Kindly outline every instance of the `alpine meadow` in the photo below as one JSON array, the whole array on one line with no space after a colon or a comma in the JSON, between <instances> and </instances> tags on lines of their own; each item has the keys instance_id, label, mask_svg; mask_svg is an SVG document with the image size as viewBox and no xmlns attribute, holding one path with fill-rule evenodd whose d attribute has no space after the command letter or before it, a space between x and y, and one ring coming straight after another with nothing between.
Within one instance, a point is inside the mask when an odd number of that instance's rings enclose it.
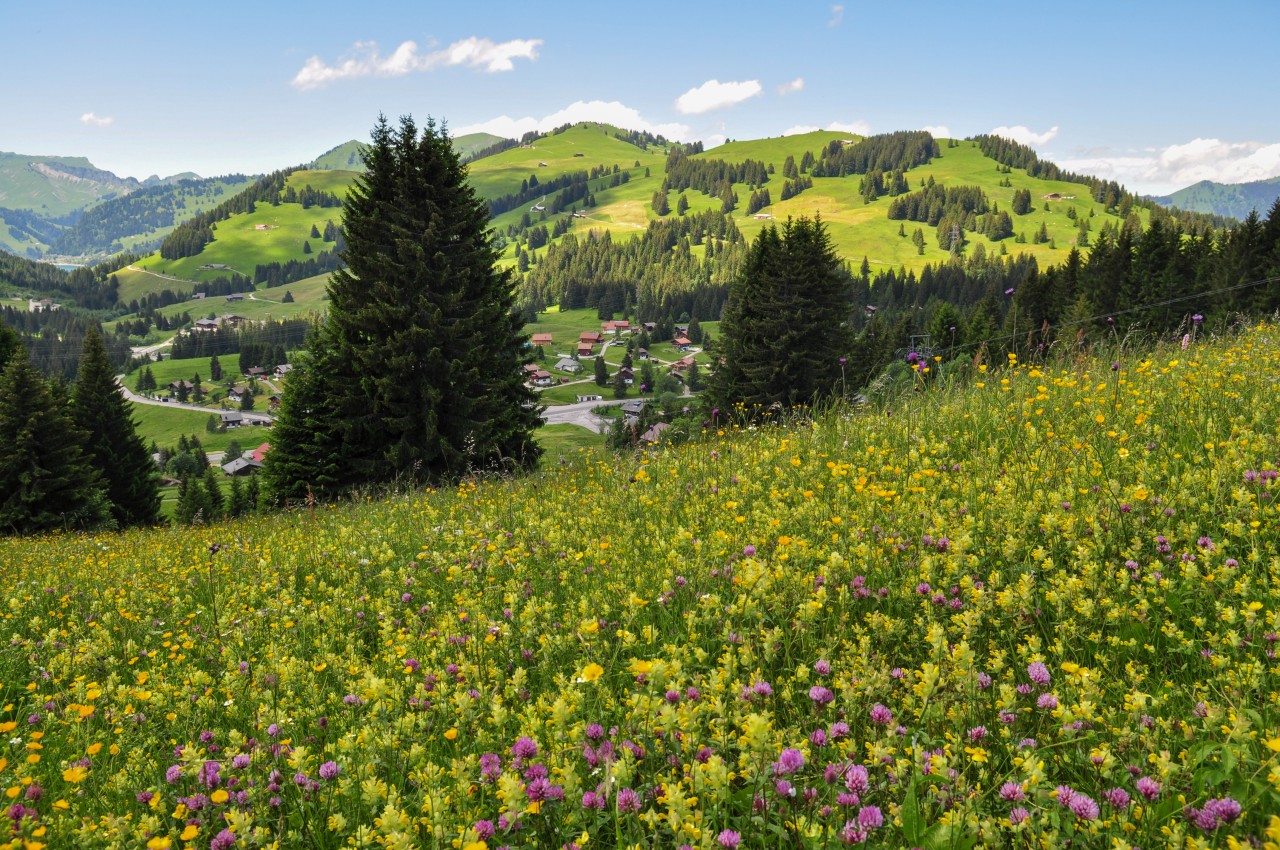
<instances>
[{"instance_id":1,"label":"alpine meadow","mask_svg":"<svg viewBox=\"0 0 1280 850\"><path fill-rule=\"evenodd\" d=\"M388 4L224 4L195 12L173 4L6 10L7 112L0 140L0 850L758 850L860 847L926 850L1280 850L1280 127L1268 109L1280 6L1255 0L1149 10L1096 0L1031 15L926 2L907 25L891 5L686 6L625 17L606 7Z\"/></svg>"}]
</instances>

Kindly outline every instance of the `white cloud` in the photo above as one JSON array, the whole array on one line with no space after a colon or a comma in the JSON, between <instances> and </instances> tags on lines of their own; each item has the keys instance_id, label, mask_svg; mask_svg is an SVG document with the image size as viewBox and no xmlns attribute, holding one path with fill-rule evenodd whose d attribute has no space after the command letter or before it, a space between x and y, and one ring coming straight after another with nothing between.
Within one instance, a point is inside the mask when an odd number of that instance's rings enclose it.
<instances>
[{"instance_id":1,"label":"white cloud","mask_svg":"<svg viewBox=\"0 0 1280 850\"><path fill-rule=\"evenodd\" d=\"M714 79L682 94L675 102L675 107L681 114L700 114L717 109L735 105L762 93L762 87L758 80L739 81L722 83Z\"/></svg>"},{"instance_id":2,"label":"white cloud","mask_svg":"<svg viewBox=\"0 0 1280 850\"><path fill-rule=\"evenodd\" d=\"M722 133L718 133L705 137L703 140L704 150L708 150L726 143L728 137Z\"/></svg>"},{"instance_id":3,"label":"white cloud","mask_svg":"<svg viewBox=\"0 0 1280 850\"><path fill-rule=\"evenodd\" d=\"M780 85L777 88L778 94L784 96L788 94L799 92L803 90L805 83L804 78L798 78Z\"/></svg>"},{"instance_id":4,"label":"white cloud","mask_svg":"<svg viewBox=\"0 0 1280 850\"><path fill-rule=\"evenodd\" d=\"M841 4L831 5L831 10L832 16L827 25L830 28L835 28L842 22L844 13L844 6Z\"/></svg>"},{"instance_id":5,"label":"white cloud","mask_svg":"<svg viewBox=\"0 0 1280 850\"><path fill-rule=\"evenodd\" d=\"M114 117L108 116L98 116L92 112L88 112L81 115L79 119L82 124L101 127L111 125L114 121Z\"/></svg>"},{"instance_id":6,"label":"white cloud","mask_svg":"<svg viewBox=\"0 0 1280 850\"><path fill-rule=\"evenodd\" d=\"M826 129L833 131L843 132L858 135L868 135L872 132L870 126L866 121L859 120L851 122L833 122L828 125Z\"/></svg>"},{"instance_id":7,"label":"white cloud","mask_svg":"<svg viewBox=\"0 0 1280 850\"><path fill-rule=\"evenodd\" d=\"M692 131L687 125L677 123L655 124L644 119L637 110L616 101L597 101L577 101L564 108L542 118L526 117L517 119L504 115L481 122L450 129L451 134L458 135L481 132L487 132L507 138L519 139L524 133L534 131L545 132L568 123L591 121L611 124L620 128L645 131L679 141L687 141Z\"/></svg>"},{"instance_id":8,"label":"white cloud","mask_svg":"<svg viewBox=\"0 0 1280 850\"><path fill-rule=\"evenodd\" d=\"M831 131L847 133L855 135L869 135L871 131L870 126L867 122L859 120L852 122L832 122L824 128L817 125L795 125L783 131L782 136L798 135L813 132L824 129Z\"/></svg>"},{"instance_id":9,"label":"white cloud","mask_svg":"<svg viewBox=\"0 0 1280 850\"><path fill-rule=\"evenodd\" d=\"M356 42L349 54L333 65L329 65L316 56L309 57L291 82L294 87L303 90L318 88L339 80L371 76L395 77L418 71L426 71L441 67L465 66L493 73L513 70L515 59L537 60L537 48L543 43L541 39L517 39L499 43L486 39L472 37L454 43L440 50L420 54L417 43L411 40L403 42L388 56L382 56L375 42Z\"/></svg>"},{"instance_id":10,"label":"white cloud","mask_svg":"<svg viewBox=\"0 0 1280 850\"><path fill-rule=\"evenodd\" d=\"M1165 194L1205 180L1227 183L1250 182L1280 176L1280 143L1236 142L1198 138L1184 144L1177 144L1136 155L1095 156L1059 161L1060 166L1072 171L1115 180L1137 191L1155 194Z\"/></svg>"},{"instance_id":11,"label":"white cloud","mask_svg":"<svg viewBox=\"0 0 1280 850\"><path fill-rule=\"evenodd\" d=\"M1055 126L1043 133L1037 133L1022 125L1018 125L1011 127L1002 126L991 129L990 134L1000 136L1033 147L1046 144L1057 136L1059 132L1059 127Z\"/></svg>"},{"instance_id":12,"label":"white cloud","mask_svg":"<svg viewBox=\"0 0 1280 850\"><path fill-rule=\"evenodd\" d=\"M953 138L949 127L942 125L925 125L919 129L928 132L936 138Z\"/></svg>"}]
</instances>

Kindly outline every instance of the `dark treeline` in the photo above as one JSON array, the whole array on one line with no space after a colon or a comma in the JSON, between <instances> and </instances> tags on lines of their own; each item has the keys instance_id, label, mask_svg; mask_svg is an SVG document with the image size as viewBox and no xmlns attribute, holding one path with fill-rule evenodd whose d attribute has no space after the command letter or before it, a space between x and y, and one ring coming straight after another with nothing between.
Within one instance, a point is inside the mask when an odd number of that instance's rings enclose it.
<instances>
[{"instance_id":1,"label":"dark treeline","mask_svg":"<svg viewBox=\"0 0 1280 850\"><path fill-rule=\"evenodd\" d=\"M649 146L662 147L667 147L670 143L664 136L652 134L646 131L629 130L614 133L613 137L633 145L643 150L648 150Z\"/></svg>"},{"instance_id":2,"label":"dark treeline","mask_svg":"<svg viewBox=\"0 0 1280 850\"><path fill-rule=\"evenodd\" d=\"M488 201L490 215L495 217L537 199L566 190L580 199L586 198L590 191L589 180L591 176L589 171L582 170L562 175L541 183L535 175L522 182L522 189L518 192L509 194Z\"/></svg>"},{"instance_id":3,"label":"dark treeline","mask_svg":"<svg viewBox=\"0 0 1280 850\"><path fill-rule=\"evenodd\" d=\"M73 226L61 233L51 245L50 253L72 256L103 252L114 253L123 251L120 239L154 230L177 225L186 214L184 203L189 198L217 197L226 193L222 184L232 184L232 193L249 183L250 178L243 175L198 180L188 179L176 183L153 186L107 201L84 212Z\"/></svg>"},{"instance_id":4,"label":"dark treeline","mask_svg":"<svg viewBox=\"0 0 1280 850\"><path fill-rule=\"evenodd\" d=\"M297 203L302 205L305 210L313 207L332 208L342 207L342 198L332 193L314 189L307 183L302 190L296 190L291 186L287 186L280 195L280 202L285 203Z\"/></svg>"},{"instance_id":5,"label":"dark treeline","mask_svg":"<svg viewBox=\"0 0 1280 850\"><path fill-rule=\"evenodd\" d=\"M813 177L840 177L857 174L866 174L874 169L882 172L903 171L929 163L933 157L941 156L939 145L927 131L901 131L888 134L870 136L854 144L844 144L839 140L831 141L810 171Z\"/></svg>"},{"instance_id":6,"label":"dark treeline","mask_svg":"<svg viewBox=\"0 0 1280 850\"><path fill-rule=\"evenodd\" d=\"M989 199L980 187L963 185L946 188L933 182L931 177L928 185L922 190L897 197L889 204L887 216L892 220L907 220L921 222L936 227L944 216L960 218L985 214L990 208Z\"/></svg>"},{"instance_id":7,"label":"dark treeline","mask_svg":"<svg viewBox=\"0 0 1280 850\"><path fill-rule=\"evenodd\" d=\"M693 188L707 195L720 195L726 185L744 183L757 188L769 181L767 166L761 161L753 160L731 163L717 159L700 160L691 158L684 147L677 146L668 154L665 177L662 187L664 191L674 190L680 192Z\"/></svg>"},{"instance_id":8,"label":"dark treeline","mask_svg":"<svg viewBox=\"0 0 1280 850\"><path fill-rule=\"evenodd\" d=\"M253 283L264 284L268 287L277 287L342 268L343 264L336 251L324 250L304 260L291 259L283 263L258 264L255 268Z\"/></svg>"},{"instance_id":9,"label":"dark treeline","mask_svg":"<svg viewBox=\"0 0 1280 850\"><path fill-rule=\"evenodd\" d=\"M484 158L498 154L510 149L521 146L522 142L512 139L503 139L493 144L477 150L473 152L465 158L466 162L471 163Z\"/></svg>"},{"instance_id":10,"label":"dark treeline","mask_svg":"<svg viewBox=\"0 0 1280 850\"><path fill-rule=\"evenodd\" d=\"M0 251L0 283L7 283L19 289L31 291L36 297L47 298L85 310L109 310L116 305L119 284L106 268L93 269L82 267L67 271L46 263L41 263Z\"/></svg>"},{"instance_id":11,"label":"dark treeline","mask_svg":"<svg viewBox=\"0 0 1280 850\"><path fill-rule=\"evenodd\" d=\"M258 352L253 357L269 360L278 356L280 349L287 351L301 347L313 325L309 319L292 318L255 323L238 329L221 327L211 331L188 331L175 335L171 351L171 359L203 358L238 353L243 351ZM269 368L285 361L281 359L274 362L262 362L249 364Z\"/></svg>"},{"instance_id":12,"label":"dark treeline","mask_svg":"<svg viewBox=\"0 0 1280 850\"><path fill-rule=\"evenodd\" d=\"M213 229L217 222L225 220L238 213L250 213L256 210L256 203L265 202L278 206L288 177L300 167L293 167L273 172L258 180L244 191L210 210L199 214L181 224L162 241L160 251L163 259L174 260L198 254L213 238Z\"/></svg>"},{"instance_id":13,"label":"dark treeline","mask_svg":"<svg viewBox=\"0 0 1280 850\"><path fill-rule=\"evenodd\" d=\"M602 319L624 314L640 321L656 321L665 316L696 315L708 320L718 318L727 292L727 282L740 265L746 244L729 216L711 211L651 222L642 237L614 242L608 232L591 232L581 239L571 234L550 247L525 278L520 297L521 310L529 315L557 303L564 309L595 307ZM706 245L705 259L694 257L692 247Z\"/></svg>"},{"instance_id":14,"label":"dark treeline","mask_svg":"<svg viewBox=\"0 0 1280 850\"><path fill-rule=\"evenodd\" d=\"M65 310L29 312L22 308L3 306L0 310L0 323L14 329L29 353L31 364L44 375L70 380L76 375L85 338L91 328L100 326L97 319ZM122 369L130 358L130 347L126 328L125 333L103 337L108 359L117 369Z\"/></svg>"},{"instance_id":15,"label":"dark treeline","mask_svg":"<svg viewBox=\"0 0 1280 850\"><path fill-rule=\"evenodd\" d=\"M52 220L44 218L29 210L12 209L0 207L0 219L4 220L13 236L28 239L44 244L54 243L63 231L65 225L71 224L79 213L74 213L62 219ZM39 248L31 247L27 250L32 257L40 256Z\"/></svg>"},{"instance_id":16,"label":"dark treeline","mask_svg":"<svg viewBox=\"0 0 1280 850\"><path fill-rule=\"evenodd\" d=\"M984 134L967 139L976 143L983 154L1007 167L1025 169L1029 177L1083 184L1090 188L1093 200L1103 205L1107 211L1118 211L1124 217L1136 206L1173 218L1185 232L1204 232L1210 229L1221 229L1235 222L1231 219L1220 216L1161 207L1153 201L1139 197L1125 189L1118 182L1066 171L1050 161L1042 160L1030 147L1003 137Z\"/></svg>"},{"instance_id":17,"label":"dark treeline","mask_svg":"<svg viewBox=\"0 0 1280 850\"><path fill-rule=\"evenodd\" d=\"M1280 200L1264 219L1254 214L1233 229L1209 234L1185 232L1173 219L1156 218L1146 232L1110 223L1103 226L1087 258L1073 247L1062 264L1043 269L1030 256L997 257L978 245L967 258L925 268L919 272L887 271L872 277L866 274L865 304L854 304L853 321L862 332L852 360L858 381L868 380L905 350L912 334L928 334L931 350L945 359L971 355L985 343L992 354L1015 352L1022 356L1035 356L1051 346L1113 334L1180 334L1192 330L1194 314L1210 327L1235 314L1264 315L1280 309L1280 282L1268 279L1280 277Z\"/></svg>"}]
</instances>

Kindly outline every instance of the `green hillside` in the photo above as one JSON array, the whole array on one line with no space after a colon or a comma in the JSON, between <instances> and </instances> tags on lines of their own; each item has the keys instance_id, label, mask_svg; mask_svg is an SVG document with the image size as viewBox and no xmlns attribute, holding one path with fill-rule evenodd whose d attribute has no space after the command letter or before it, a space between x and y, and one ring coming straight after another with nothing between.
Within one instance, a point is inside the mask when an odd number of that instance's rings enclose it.
<instances>
[{"instance_id":1,"label":"green hillside","mask_svg":"<svg viewBox=\"0 0 1280 850\"><path fill-rule=\"evenodd\" d=\"M1237 184L1226 184L1205 180L1177 191L1167 196L1158 196L1151 199L1162 205L1185 210L1229 217L1242 220L1254 211L1264 217L1280 195L1280 176L1266 180Z\"/></svg>"},{"instance_id":2,"label":"green hillside","mask_svg":"<svg viewBox=\"0 0 1280 850\"><path fill-rule=\"evenodd\" d=\"M162 183L98 204L80 216L74 225L62 232L49 248L49 254L65 257L86 257L105 256L125 251L140 253L154 249L162 238L178 224L227 200L250 186L254 179L241 175L204 179L185 179L172 183Z\"/></svg>"},{"instance_id":3,"label":"green hillside","mask_svg":"<svg viewBox=\"0 0 1280 850\"><path fill-rule=\"evenodd\" d=\"M664 182L670 148L652 144L646 149L623 139L619 129L602 124L580 124L471 163L470 180L480 196L501 205L493 220L494 231L505 243L503 262L515 264L518 245L527 239L529 227L545 226L549 232L557 222L572 234L609 230L615 239L637 236L659 217L651 203ZM749 240L770 223L801 215L821 216L839 253L856 266L865 258L870 268L918 268L947 259L951 253L939 244L947 236L925 222L893 220L887 216L894 197L886 195L865 203L861 176L811 177L811 185L782 201L785 163L790 156L799 164L809 152L817 160L833 142L861 141L849 134L820 131L794 136L733 142L689 157L697 163L761 161L771 170L766 184L772 203L754 215L747 214L748 199L755 187L740 182L732 186L738 200L731 218ZM946 189L971 186L982 192L995 210L1009 212L1014 233L1001 241L966 231L967 251L1031 255L1043 265L1059 262L1080 242L1082 223L1095 233L1107 219L1119 223L1116 213L1106 213L1086 185L1030 177L1024 169L1008 168L985 156L975 143L939 141L939 156L904 173L907 191L916 192L931 182ZM236 214L217 224L212 242L197 256L167 261L154 254L136 265L147 274L121 273L122 292L145 293L150 288L190 289L183 281L211 280L232 270L251 276L257 264L305 260L304 243L310 241L313 253L329 247L309 236L313 225L323 232L326 221L340 222L340 209L259 203L254 212ZM342 196L356 172L332 168L297 172L288 179L288 188L299 192L305 187ZM575 201L556 216L541 210L574 175L586 172L594 207ZM683 192L691 213L722 208L720 196L690 189ZM1026 214L1012 215L1014 192L1028 192L1032 201ZM1135 212L1144 225L1150 213L1139 208ZM677 192L668 197L674 218ZM918 229L923 240L911 238Z\"/></svg>"}]
</instances>

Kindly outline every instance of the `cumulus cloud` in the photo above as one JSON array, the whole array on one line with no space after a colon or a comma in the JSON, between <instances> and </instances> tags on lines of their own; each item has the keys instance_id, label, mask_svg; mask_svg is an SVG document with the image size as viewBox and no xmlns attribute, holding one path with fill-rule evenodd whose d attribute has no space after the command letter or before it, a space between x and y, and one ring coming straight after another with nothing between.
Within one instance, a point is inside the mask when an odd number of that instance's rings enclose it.
<instances>
[{"instance_id":1,"label":"cumulus cloud","mask_svg":"<svg viewBox=\"0 0 1280 850\"><path fill-rule=\"evenodd\" d=\"M81 115L79 120L83 124L90 126L97 126L101 127L110 125L114 122L114 118L110 116L99 116L92 112L88 112Z\"/></svg>"},{"instance_id":2,"label":"cumulus cloud","mask_svg":"<svg viewBox=\"0 0 1280 850\"><path fill-rule=\"evenodd\" d=\"M778 94L784 96L788 94L799 92L803 90L805 83L804 78L798 78L780 85L777 88Z\"/></svg>"},{"instance_id":3,"label":"cumulus cloud","mask_svg":"<svg viewBox=\"0 0 1280 850\"><path fill-rule=\"evenodd\" d=\"M450 129L454 135L484 132L516 140L528 131L545 132L565 124L589 121L611 124L621 128L645 131L677 141L687 141L692 130L684 124L674 123L655 124L644 119L638 111L618 101L577 101L560 110L541 118L528 117L514 118L504 115L481 122Z\"/></svg>"},{"instance_id":4,"label":"cumulus cloud","mask_svg":"<svg viewBox=\"0 0 1280 850\"><path fill-rule=\"evenodd\" d=\"M828 28L834 28L840 25L843 19L844 11L844 6L841 4L831 5L831 12L832 16L827 23Z\"/></svg>"},{"instance_id":5,"label":"cumulus cloud","mask_svg":"<svg viewBox=\"0 0 1280 850\"><path fill-rule=\"evenodd\" d=\"M870 126L867 122L859 120L851 122L832 122L825 127L807 124L795 125L785 130L780 134L784 136L799 135L825 129L829 131L842 132L857 135L870 135Z\"/></svg>"},{"instance_id":6,"label":"cumulus cloud","mask_svg":"<svg viewBox=\"0 0 1280 850\"><path fill-rule=\"evenodd\" d=\"M1022 124L1011 127L1002 126L991 129L990 134L1000 136L1033 147L1046 144L1057 136L1059 132L1059 127L1055 126L1043 133L1037 133Z\"/></svg>"},{"instance_id":7,"label":"cumulus cloud","mask_svg":"<svg viewBox=\"0 0 1280 850\"><path fill-rule=\"evenodd\" d=\"M331 66L316 56L309 57L291 82L294 87L303 90L318 88L340 80L371 76L392 77L444 67L463 66L480 69L490 73L512 71L516 59L537 60L537 48L543 43L541 39L518 39L497 43L487 39L473 37L455 42L440 50L421 53L416 42L409 40L402 43L389 55L383 56L375 42L357 42L348 54Z\"/></svg>"},{"instance_id":8,"label":"cumulus cloud","mask_svg":"<svg viewBox=\"0 0 1280 850\"><path fill-rule=\"evenodd\" d=\"M727 82L723 83L714 79L682 94L675 102L675 107L681 114L699 114L718 109L735 105L760 94L763 89L758 80Z\"/></svg>"},{"instance_id":9,"label":"cumulus cloud","mask_svg":"<svg viewBox=\"0 0 1280 850\"><path fill-rule=\"evenodd\" d=\"M953 138L949 127L942 125L925 125L919 129L928 132L936 138Z\"/></svg>"},{"instance_id":10,"label":"cumulus cloud","mask_svg":"<svg viewBox=\"0 0 1280 850\"><path fill-rule=\"evenodd\" d=\"M1156 150L1121 154L1113 156L1101 155L1062 160L1059 164L1072 171L1115 180L1137 191L1159 194L1168 193L1204 180L1226 183L1252 182L1280 176L1280 143L1266 143L1254 141L1238 142L1197 138L1187 143L1170 145Z\"/></svg>"}]
</instances>

